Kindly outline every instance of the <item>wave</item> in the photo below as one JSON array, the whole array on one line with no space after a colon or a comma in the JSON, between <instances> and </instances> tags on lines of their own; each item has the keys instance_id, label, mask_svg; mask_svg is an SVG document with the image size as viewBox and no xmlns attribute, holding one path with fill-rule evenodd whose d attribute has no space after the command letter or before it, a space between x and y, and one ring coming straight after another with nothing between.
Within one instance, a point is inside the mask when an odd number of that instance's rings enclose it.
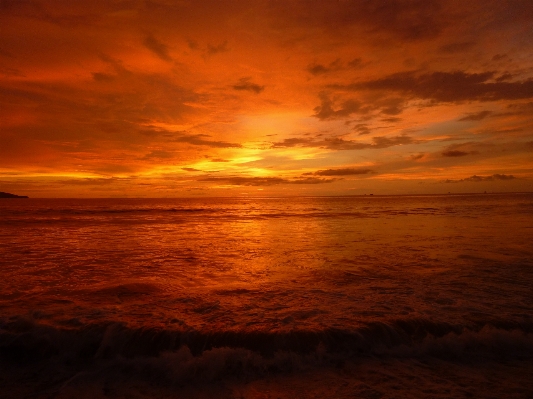
<instances>
[{"instance_id":1,"label":"wave","mask_svg":"<svg viewBox=\"0 0 533 399\"><path fill-rule=\"evenodd\" d=\"M264 358L271 358L280 353L289 353L304 355L320 353L337 358L355 358L369 355L411 357L429 356L459 360L464 357L480 356L499 358L514 358L533 357L533 324L522 324L511 322L492 322L469 327L420 319L397 320L390 323L375 322L367 324L355 330L346 330L331 328L315 331L300 330L286 331L201 331L187 328L176 330L157 328L132 328L120 323L90 325L79 328L62 328L41 324L29 318L19 317L0 323L0 355L4 360L21 362L60 357L80 360L146 357L157 357L164 353L176 352L186 347L192 356L201 356L206 352L223 348L250 351Z\"/></svg>"},{"instance_id":2,"label":"wave","mask_svg":"<svg viewBox=\"0 0 533 399\"><path fill-rule=\"evenodd\" d=\"M268 332L262 331L220 331L202 332L189 329L177 330L150 328L131 328L123 324L89 325L79 328L62 328L41 324L24 316L0 323L0 382L10 382L10 387L4 387L4 397L78 397L82 391L88 397L158 397L162 391L170 398L182 389L200 390L208 386L219 388L228 384L296 375L301 376L319 376L337 370L351 370L354 364L371 364L376 360L389 365L389 371L403 373L405 366L422 369L435 358L463 372L465 367L475 367L480 364L501 364L509 361L516 366L518 361L532 362L533 358L533 325L523 325L512 323L489 323L470 328L427 320L401 320L391 323L371 323L353 331L334 329L315 331ZM218 391L205 397L220 397ZM25 388L27 395L20 394Z\"/></svg>"}]
</instances>

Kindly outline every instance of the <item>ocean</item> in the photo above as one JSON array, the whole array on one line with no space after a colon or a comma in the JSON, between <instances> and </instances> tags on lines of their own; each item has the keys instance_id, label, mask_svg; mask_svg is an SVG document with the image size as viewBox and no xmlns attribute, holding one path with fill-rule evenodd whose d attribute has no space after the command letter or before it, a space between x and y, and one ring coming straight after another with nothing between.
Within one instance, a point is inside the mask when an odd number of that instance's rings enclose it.
<instances>
[{"instance_id":1,"label":"ocean","mask_svg":"<svg viewBox=\"0 0 533 399\"><path fill-rule=\"evenodd\" d=\"M520 194L251 198L138 199L0 199L0 397L5 398L521 398L533 398L533 194Z\"/></svg>"}]
</instances>

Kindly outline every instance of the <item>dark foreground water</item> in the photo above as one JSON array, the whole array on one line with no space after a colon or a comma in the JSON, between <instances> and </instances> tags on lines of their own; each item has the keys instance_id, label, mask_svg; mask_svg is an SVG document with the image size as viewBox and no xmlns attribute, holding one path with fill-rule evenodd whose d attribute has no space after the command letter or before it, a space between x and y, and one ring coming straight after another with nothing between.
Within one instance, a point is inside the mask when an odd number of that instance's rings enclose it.
<instances>
[{"instance_id":1,"label":"dark foreground water","mask_svg":"<svg viewBox=\"0 0 533 399\"><path fill-rule=\"evenodd\" d=\"M533 194L233 199L5 199L0 201L0 385L2 398L282 398L313 397L349 398L428 397L533 398Z\"/></svg>"}]
</instances>

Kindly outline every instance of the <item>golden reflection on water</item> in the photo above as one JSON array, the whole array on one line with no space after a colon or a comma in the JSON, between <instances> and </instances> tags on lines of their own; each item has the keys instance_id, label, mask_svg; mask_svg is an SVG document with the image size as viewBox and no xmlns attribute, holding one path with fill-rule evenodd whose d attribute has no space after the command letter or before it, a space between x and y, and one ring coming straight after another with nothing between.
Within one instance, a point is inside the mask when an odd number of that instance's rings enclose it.
<instances>
[{"instance_id":1,"label":"golden reflection on water","mask_svg":"<svg viewBox=\"0 0 533 399\"><path fill-rule=\"evenodd\" d=\"M6 315L38 310L52 319L102 320L119 319L132 323L169 323L173 320L200 328L214 326L286 329L357 325L363 321L398 317L473 318L491 314L495 305L509 314L514 306L526 306L527 290L519 281L530 281L533 252L530 237L533 218L530 197L487 198L409 197L319 198L232 200L112 200L93 202L28 202L36 208L11 210L1 224L2 256L0 308ZM501 229L510 218L514 221L512 229ZM507 292L507 297L495 296L496 291Z\"/></svg>"}]
</instances>

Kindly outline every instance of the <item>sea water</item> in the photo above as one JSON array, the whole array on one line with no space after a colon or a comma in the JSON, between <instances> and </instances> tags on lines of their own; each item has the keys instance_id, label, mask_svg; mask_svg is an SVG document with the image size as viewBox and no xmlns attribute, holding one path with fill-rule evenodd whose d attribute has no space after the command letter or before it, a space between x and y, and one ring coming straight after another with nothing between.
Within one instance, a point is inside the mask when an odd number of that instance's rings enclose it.
<instances>
[{"instance_id":1,"label":"sea water","mask_svg":"<svg viewBox=\"0 0 533 399\"><path fill-rule=\"evenodd\" d=\"M183 397L272 398L317 397L533 397L533 194L481 194L477 195L157 199L5 199L0 201L0 388L0 397L13 398Z\"/></svg>"}]
</instances>

